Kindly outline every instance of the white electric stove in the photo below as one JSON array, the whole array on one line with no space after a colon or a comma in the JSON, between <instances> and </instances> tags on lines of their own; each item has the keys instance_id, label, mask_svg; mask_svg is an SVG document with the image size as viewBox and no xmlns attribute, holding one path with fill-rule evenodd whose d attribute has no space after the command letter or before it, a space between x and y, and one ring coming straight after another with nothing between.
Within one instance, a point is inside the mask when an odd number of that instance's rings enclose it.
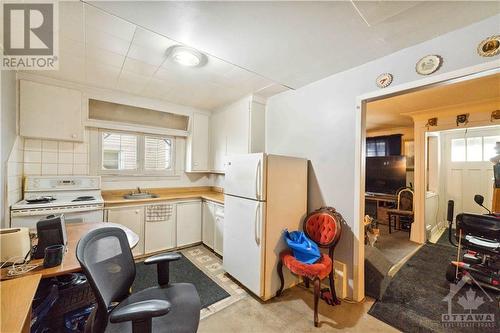
<instances>
[{"instance_id":1,"label":"white electric stove","mask_svg":"<svg viewBox=\"0 0 500 333\"><path fill-rule=\"evenodd\" d=\"M11 206L11 227L27 227L32 229L36 229L36 223L41 219L47 216L52 215L64 214L66 223L79 222L102 222L104 203L101 193L101 184L100 177L92 176L34 176L25 178L23 200Z\"/></svg>"}]
</instances>

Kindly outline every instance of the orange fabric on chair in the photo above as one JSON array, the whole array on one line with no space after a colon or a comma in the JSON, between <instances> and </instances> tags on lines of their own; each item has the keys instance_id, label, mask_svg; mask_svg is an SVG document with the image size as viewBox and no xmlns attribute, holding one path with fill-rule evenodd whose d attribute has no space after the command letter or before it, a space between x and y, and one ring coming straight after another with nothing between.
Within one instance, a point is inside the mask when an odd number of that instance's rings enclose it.
<instances>
[{"instance_id":1,"label":"orange fabric on chair","mask_svg":"<svg viewBox=\"0 0 500 333\"><path fill-rule=\"evenodd\" d=\"M293 252L290 250L284 250L280 255L282 261L285 266L292 272L298 275L307 277L311 279L316 278L323 279L329 275L332 270L332 261L330 257L326 254L322 254L320 259L316 263L312 264L306 264L299 261L293 256Z\"/></svg>"},{"instance_id":2,"label":"orange fabric on chair","mask_svg":"<svg viewBox=\"0 0 500 333\"><path fill-rule=\"evenodd\" d=\"M309 237L314 241L320 245L330 244L338 232L334 218L330 214L324 213L318 213L311 216L306 220L305 225L305 229Z\"/></svg>"}]
</instances>

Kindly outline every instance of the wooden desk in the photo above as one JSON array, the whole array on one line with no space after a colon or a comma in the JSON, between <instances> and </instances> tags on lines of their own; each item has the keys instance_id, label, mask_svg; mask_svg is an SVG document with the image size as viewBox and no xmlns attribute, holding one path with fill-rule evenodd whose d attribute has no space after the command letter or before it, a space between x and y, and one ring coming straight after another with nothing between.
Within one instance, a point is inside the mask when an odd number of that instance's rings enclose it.
<instances>
[{"instance_id":1,"label":"wooden desk","mask_svg":"<svg viewBox=\"0 0 500 333\"><path fill-rule=\"evenodd\" d=\"M30 332L31 312L32 301L34 297L41 278L41 274L32 274L32 275L0 282L0 332L10 333L25 332Z\"/></svg>"},{"instance_id":2,"label":"wooden desk","mask_svg":"<svg viewBox=\"0 0 500 333\"><path fill-rule=\"evenodd\" d=\"M397 195L381 194L365 194L365 214L367 214L374 218L383 224L387 224L389 223L387 211L395 206L397 202ZM370 207L370 201L374 207Z\"/></svg>"},{"instance_id":3,"label":"wooden desk","mask_svg":"<svg viewBox=\"0 0 500 333\"><path fill-rule=\"evenodd\" d=\"M76 223L72 224L67 224L66 228L67 230L67 250L63 258L61 265L50 268L43 268L43 259L34 259L30 261L30 264L39 264L39 267L21 276L40 274L42 278L52 277L74 272L80 271L81 269L80 265L76 257L76 247L80 238L84 236L89 231L98 228L116 226L123 228L127 235L131 249L138 243L139 237L128 228L112 223ZM20 277L20 276L11 277L7 275L8 268L2 268L1 273L0 280L10 279Z\"/></svg>"}]
</instances>

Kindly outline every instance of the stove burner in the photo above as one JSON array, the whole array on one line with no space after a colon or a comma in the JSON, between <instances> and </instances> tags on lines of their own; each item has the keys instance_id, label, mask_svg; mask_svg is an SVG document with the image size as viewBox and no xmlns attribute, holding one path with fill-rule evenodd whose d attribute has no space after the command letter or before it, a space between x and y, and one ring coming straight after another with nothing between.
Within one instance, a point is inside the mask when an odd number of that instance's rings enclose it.
<instances>
[{"instance_id":1,"label":"stove burner","mask_svg":"<svg viewBox=\"0 0 500 333\"><path fill-rule=\"evenodd\" d=\"M81 196L71 201L73 202L86 201L90 201L95 200L95 197L91 196Z\"/></svg>"},{"instance_id":2,"label":"stove burner","mask_svg":"<svg viewBox=\"0 0 500 333\"><path fill-rule=\"evenodd\" d=\"M53 197L51 196L46 196L42 197L38 197L27 199L26 200L27 203L30 204L38 204L49 203L52 201L57 200Z\"/></svg>"}]
</instances>

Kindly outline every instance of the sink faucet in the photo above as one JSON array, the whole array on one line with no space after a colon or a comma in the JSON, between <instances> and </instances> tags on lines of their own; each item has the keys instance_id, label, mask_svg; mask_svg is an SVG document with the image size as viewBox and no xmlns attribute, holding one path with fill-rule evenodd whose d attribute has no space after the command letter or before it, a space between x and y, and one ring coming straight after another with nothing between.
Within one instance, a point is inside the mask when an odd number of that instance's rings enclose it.
<instances>
[{"instance_id":1,"label":"sink faucet","mask_svg":"<svg viewBox=\"0 0 500 333\"><path fill-rule=\"evenodd\" d=\"M142 193L140 187L137 187L137 193Z\"/></svg>"}]
</instances>

